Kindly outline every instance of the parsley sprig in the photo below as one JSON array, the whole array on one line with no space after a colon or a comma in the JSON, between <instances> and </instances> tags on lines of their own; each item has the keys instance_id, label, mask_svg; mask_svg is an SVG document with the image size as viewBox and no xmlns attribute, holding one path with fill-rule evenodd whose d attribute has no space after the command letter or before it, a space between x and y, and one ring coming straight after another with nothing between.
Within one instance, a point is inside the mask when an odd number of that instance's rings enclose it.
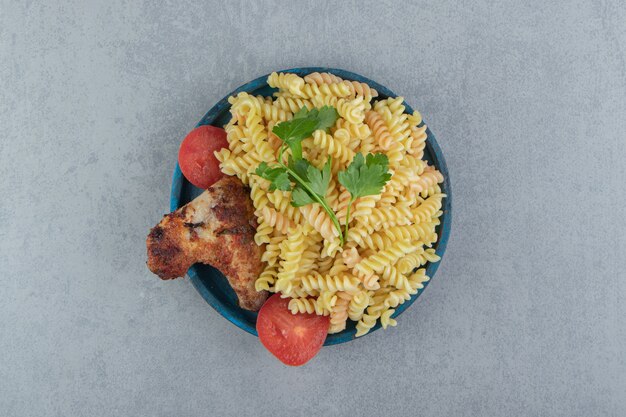
<instances>
[{"instance_id":1,"label":"parsley sprig","mask_svg":"<svg viewBox=\"0 0 626 417\"><path fill-rule=\"evenodd\" d=\"M276 190L291 191L292 206L298 207L313 203L319 203L328 214L339 234L342 245L344 240L338 219L326 200L326 195L331 176L330 157L321 171L302 157L302 140L312 135L314 131L319 129L326 130L334 125L339 116L335 108L330 106L325 106L320 109L308 110L306 106L296 113L292 120L280 123L273 128L272 132L284 142L279 151L278 165L271 167L263 161L256 169L256 174L270 181L270 191ZM286 165L284 161L284 154L288 148L291 152Z\"/></svg>"},{"instance_id":2,"label":"parsley sprig","mask_svg":"<svg viewBox=\"0 0 626 417\"><path fill-rule=\"evenodd\" d=\"M392 177L388 170L388 157L384 154L380 153L374 154L368 154L365 158L361 153L357 153L346 170L338 173L338 180L346 189L351 195L347 208L344 236L347 236L349 228L350 213L351 205L357 198L372 195L380 194L387 181Z\"/></svg>"},{"instance_id":3,"label":"parsley sprig","mask_svg":"<svg viewBox=\"0 0 626 417\"><path fill-rule=\"evenodd\" d=\"M339 116L335 108L330 106L325 106L320 109L314 109L310 110L305 106L294 115L292 120L280 123L273 128L272 132L282 140L290 149L294 160L302 160L302 148L301 144L302 140L312 135L314 131L319 129L326 130L334 125Z\"/></svg>"},{"instance_id":4,"label":"parsley sprig","mask_svg":"<svg viewBox=\"0 0 626 417\"><path fill-rule=\"evenodd\" d=\"M256 174L270 182L269 191L279 190L291 191L291 206L298 207L318 202L327 213L337 230L342 246L347 236L350 212L350 207L356 198L380 193L382 188L392 175L388 173L388 157L383 154L369 154L365 157L358 153L346 170L338 174L339 181L350 193L350 203L347 210L345 233L342 233L341 226L335 214L325 198L331 178L331 159L330 156L321 171L302 157L302 140L311 136L316 129L327 130L334 125L339 116L336 109L330 106L325 106L321 108L309 110L305 107L296 113L292 120L279 123L271 131L284 142L279 151L278 163L271 167L264 161L257 167ZM291 152L285 164L284 155L288 148Z\"/></svg>"}]
</instances>

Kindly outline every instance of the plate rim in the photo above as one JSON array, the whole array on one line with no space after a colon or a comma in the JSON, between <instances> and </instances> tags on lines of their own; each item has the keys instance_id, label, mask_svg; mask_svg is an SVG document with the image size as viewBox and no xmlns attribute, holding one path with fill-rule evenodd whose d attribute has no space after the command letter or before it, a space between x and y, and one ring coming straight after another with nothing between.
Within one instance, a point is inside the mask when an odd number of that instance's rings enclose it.
<instances>
[{"instance_id":1,"label":"plate rim","mask_svg":"<svg viewBox=\"0 0 626 417\"><path fill-rule=\"evenodd\" d=\"M438 241L433 245L441 258L439 262L426 264L427 274L430 278L419 291L403 304L397 307L392 317L396 318L409 308L421 295L433 279L443 259L451 232L452 216L452 193L450 183L450 177L445 159L435 137L427 125L426 130L427 135L426 146L433 157L433 163L444 177L443 189L446 195L443 206ZM186 272L194 287L208 304L221 315L239 328L257 337L256 327L236 315L235 311L215 297L204 284L198 275L197 267L194 265ZM329 72L342 78L366 83L384 95L391 97L399 97L393 91L375 81L356 73L338 68L316 67L301 67L276 71L274 72L293 73L301 76L314 72ZM210 108L194 127L209 124L229 108L228 98L240 92L248 92L267 85L267 74L246 83L232 91ZM174 211L181 206L182 188L185 179L177 162L172 177L172 183L170 195L170 210ZM352 329L329 335L325 341L324 346L340 344L355 340L356 329ZM382 327L379 320L366 336ZM406 112L413 113L412 107L404 100L403 104L406 108Z\"/></svg>"}]
</instances>

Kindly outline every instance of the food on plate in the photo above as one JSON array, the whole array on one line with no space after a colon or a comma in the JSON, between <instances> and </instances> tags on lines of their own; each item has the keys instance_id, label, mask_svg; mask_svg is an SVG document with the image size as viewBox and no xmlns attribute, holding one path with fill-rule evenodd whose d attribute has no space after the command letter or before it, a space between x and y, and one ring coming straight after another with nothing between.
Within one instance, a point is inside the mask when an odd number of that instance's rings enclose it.
<instances>
[{"instance_id":1,"label":"food on plate","mask_svg":"<svg viewBox=\"0 0 626 417\"><path fill-rule=\"evenodd\" d=\"M293 315L288 308L289 300L275 294L267 300L259 312L256 325L261 343L275 356L282 362L291 366L298 366L307 362L316 355L323 345L326 338L330 322L329 317L308 312L303 312Z\"/></svg>"},{"instance_id":2,"label":"food on plate","mask_svg":"<svg viewBox=\"0 0 626 417\"><path fill-rule=\"evenodd\" d=\"M188 268L196 262L212 265L224 274L237 295L242 308L255 311L259 309L269 294L265 291L256 291L255 282L264 269L264 264L261 260L263 249L254 242L255 229L257 225L248 189L236 178L227 176L215 183L194 200L172 213L166 215L158 225L151 229L147 239L148 260L147 265L150 270L165 280L184 276Z\"/></svg>"},{"instance_id":3,"label":"food on plate","mask_svg":"<svg viewBox=\"0 0 626 417\"><path fill-rule=\"evenodd\" d=\"M258 224L254 239L263 249L264 268L256 283L257 290L277 293L288 301L286 308L296 315L306 313L330 317L329 334L343 331L348 320L356 321L357 337L366 334L379 320L384 328L397 325L394 317L395 309L416 294L429 278L422 267L428 262L437 262L439 258L431 247L438 239L435 229L439 223L444 195L439 185L444 179L440 172L423 159L427 133L419 113L406 114L402 96L375 100L378 92L366 84L342 79L332 74L312 73L303 78L291 73L272 73L267 83L278 90L272 97L255 96L242 92L228 99L232 116L226 127L228 147L215 152L223 174L236 176L249 187Z\"/></svg>"},{"instance_id":4,"label":"food on plate","mask_svg":"<svg viewBox=\"0 0 626 417\"><path fill-rule=\"evenodd\" d=\"M180 276L195 262L213 265L225 275L238 296L241 308L259 310L257 329L262 345L287 365L300 365L311 359L323 345L327 334L344 331L349 320L355 323L357 337L367 334L379 321L383 328L396 325L395 309L416 294L429 279L424 265L440 260L433 247L438 238L436 232L445 196L440 187L444 176L423 158L428 133L419 113L406 114L402 97L379 98L376 90L364 83L346 80L330 73L312 73L303 77L290 73L272 73L266 82L277 91L270 97L254 96L243 91L228 99L232 117L223 129L206 125L193 130L182 143L178 159L183 173L190 182L206 191L187 205L166 216L148 235L148 268L165 280ZM276 293L264 303L269 293Z\"/></svg>"},{"instance_id":5,"label":"food on plate","mask_svg":"<svg viewBox=\"0 0 626 417\"><path fill-rule=\"evenodd\" d=\"M179 150L178 161L182 172L187 179L194 185L199 188L205 189L209 187L224 176L219 168L219 164L214 155L214 151L227 147L226 134L224 130L213 126L204 125L196 128L189 133L182 142Z\"/></svg>"}]
</instances>

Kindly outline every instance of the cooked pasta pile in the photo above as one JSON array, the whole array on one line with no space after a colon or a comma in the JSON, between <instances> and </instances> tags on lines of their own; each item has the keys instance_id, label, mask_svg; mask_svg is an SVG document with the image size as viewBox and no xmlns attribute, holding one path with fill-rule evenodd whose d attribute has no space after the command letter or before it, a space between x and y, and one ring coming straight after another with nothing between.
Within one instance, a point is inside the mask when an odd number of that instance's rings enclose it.
<instances>
[{"instance_id":1,"label":"cooked pasta pile","mask_svg":"<svg viewBox=\"0 0 626 417\"><path fill-rule=\"evenodd\" d=\"M266 246L263 258L267 266L256 282L256 290L268 290L292 298L288 306L293 313L305 312L331 316L329 334L343 331L348 319L356 322L357 336L365 335L379 320L384 328L397 325L392 316L397 308L420 290L429 278L422 265L440 260L432 246L437 240L435 229L439 222L444 195L439 186L444 179L441 173L423 159L426 137L426 128L419 113L406 114L402 97L373 101L379 94L366 84L342 79L330 73L312 73L303 78L291 73L271 73L267 84L279 90L271 97L253 96L243 92L230 98L232 119L225 127L230 148L215 153L226 175L235 175L250 187L258 223L255 243ZM302 142L303 156L320 169L331 156L332 176L326 198L343 227L351 194L338 182L337 174L348 166L356 153L364 154L381 152L387 155L392 176L380 194L358 198L352 203L348 234L342 247L338 233L327 213L317 203L295 208L290 203L290 191L269 190L269 182L253 173L261 162L276 163L281 140L271 132L274 126L290 119L302 108L319 108L325 105L334 106L340 117L328 133L319 129Z\"/></svg>"}]
</instances>

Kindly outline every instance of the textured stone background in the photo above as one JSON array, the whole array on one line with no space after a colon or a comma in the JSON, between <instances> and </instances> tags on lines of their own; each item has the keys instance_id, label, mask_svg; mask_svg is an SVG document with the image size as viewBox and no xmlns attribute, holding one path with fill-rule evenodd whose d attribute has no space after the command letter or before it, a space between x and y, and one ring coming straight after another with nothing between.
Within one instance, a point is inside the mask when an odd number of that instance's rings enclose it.
<instances>
[{"instance_id":1,"label":"textured stone background","mask_svg":"<svg viewBox=\"0 0 626 417\"><path fill-rule=\"evenodd\" d=\"M415 3L409 1L274 3L199 1L0 1L0 414L4 416L308 416L313 415L396 416L626 416L626 163L626 6L621 1L479 1ZM186 280L163 283L144 268L146 231L167 211L171 173L180 141L213 103L239 84L276 69L310 65L341 67L372 78L398 92L423 113L446 155L455 196L453 233L442 266L428 291L399 319L399 327L349 344L324 349L308 366L291 370L273 359L254 338L234 327L210 308Z\"/></svg>"}]
</instances>

